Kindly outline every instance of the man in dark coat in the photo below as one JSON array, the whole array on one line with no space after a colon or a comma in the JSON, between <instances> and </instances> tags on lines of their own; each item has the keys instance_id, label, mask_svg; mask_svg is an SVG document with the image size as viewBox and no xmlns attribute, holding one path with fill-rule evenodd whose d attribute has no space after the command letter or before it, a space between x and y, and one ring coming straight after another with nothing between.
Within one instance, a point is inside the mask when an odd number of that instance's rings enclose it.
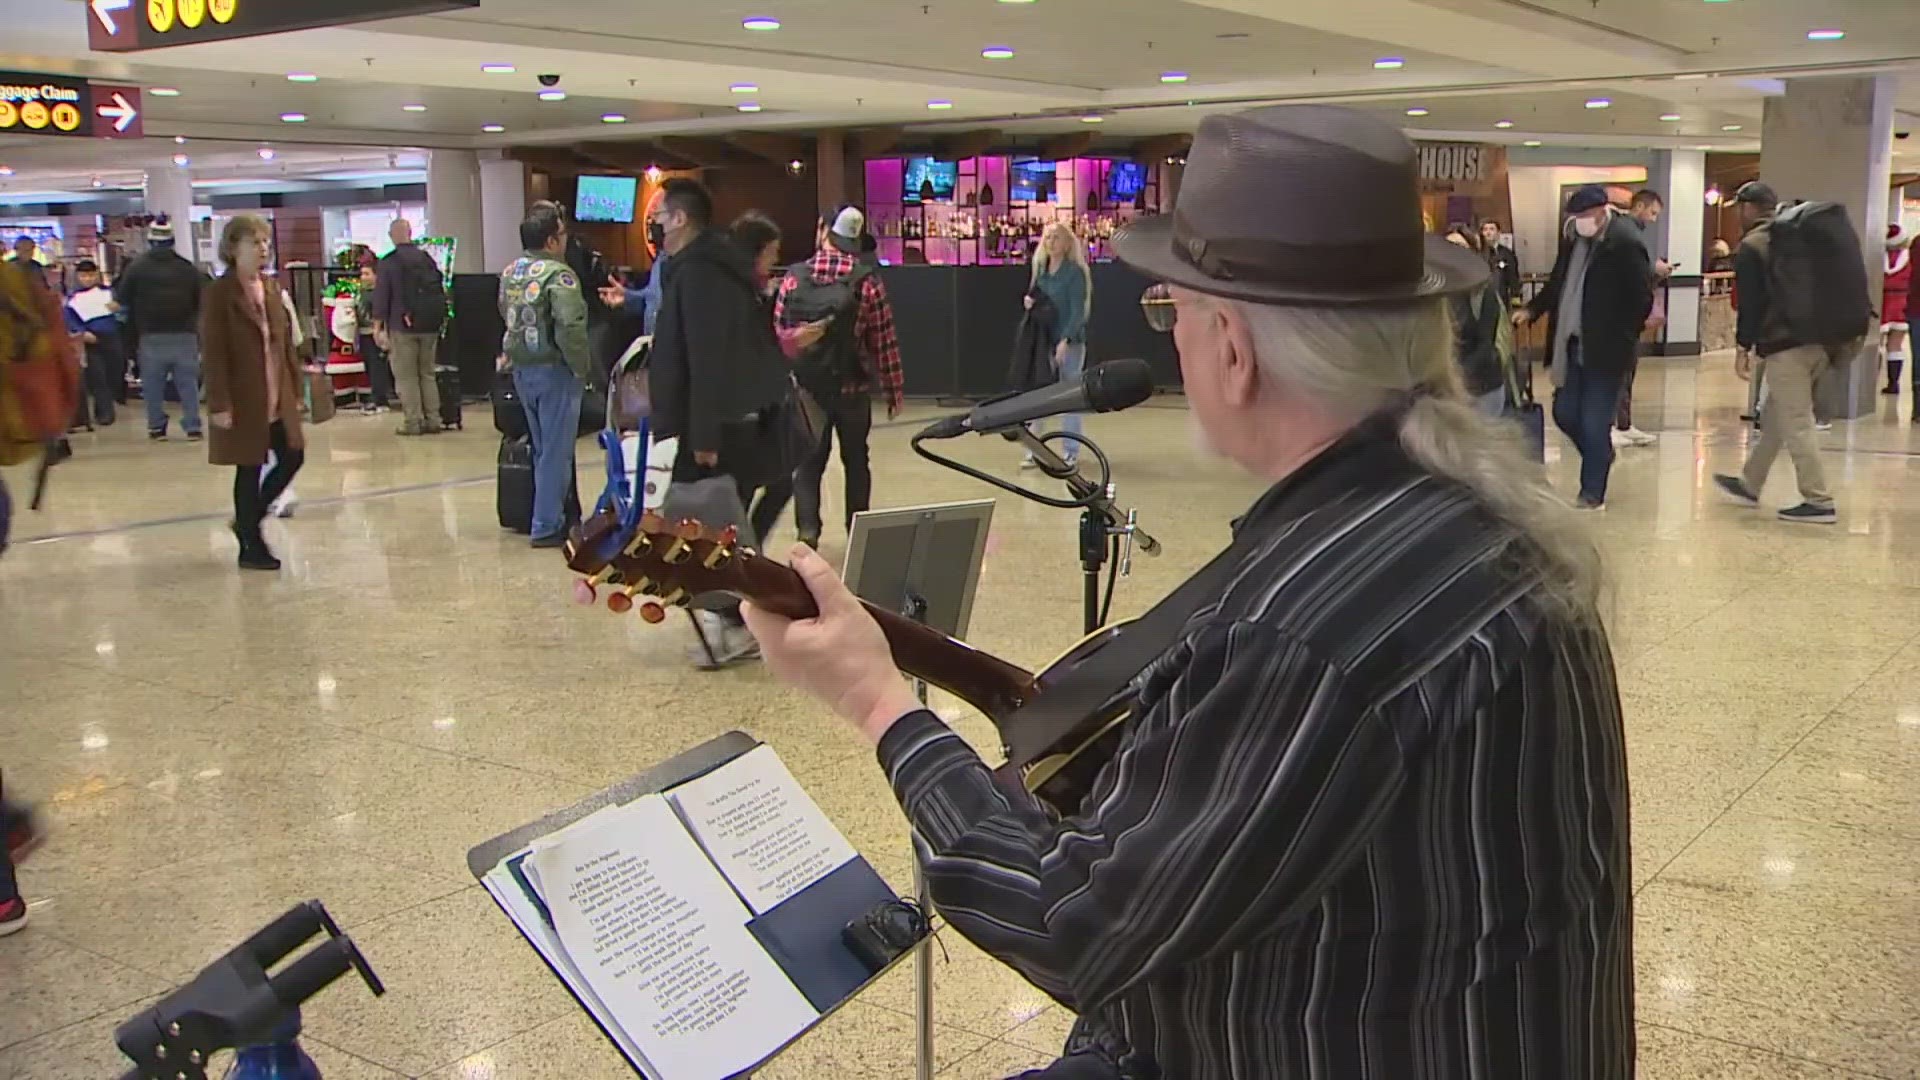
<instances>
[{"instance_id":1,"label":"man in dark coat","mask_svg":"<svg viewBox=\"0 0 1920 1080\"><path fill-rule=\"evenodd\" d=\"M1614 452L1611 433L1623 381L1637 357L1639 336L1653 305L1653 271L1631 221L1610 206L1603 188L1591 184L1575 191L1569 199L1561 243L1549 282L1526 307L1513 313L1520 326L1546 315L1552 378L1556 388L1553 419L1581 453L1579 509L1603 509Z\"/></svg>"},{"instance_id":2,"label":"man in dark coat","mask_svg":"<svg viewBox=\"0 0 1920 1080\"><path fill-rule=\"evenodd\" d=\"M758 290L751 255L712 221L713 199L705 187L689 178L668 179L651 219L664 229L664 250L670 255L651 352L652 432L654 440L679 439L672 475L675 485L726 475L737 485L744 503L751 492L786 473L781 410L790 386L788 368ZM735 609L695 613L703 644L695 656L701 666L719 666L756 655L758 650Z\"/></svg>"}]
</instances>

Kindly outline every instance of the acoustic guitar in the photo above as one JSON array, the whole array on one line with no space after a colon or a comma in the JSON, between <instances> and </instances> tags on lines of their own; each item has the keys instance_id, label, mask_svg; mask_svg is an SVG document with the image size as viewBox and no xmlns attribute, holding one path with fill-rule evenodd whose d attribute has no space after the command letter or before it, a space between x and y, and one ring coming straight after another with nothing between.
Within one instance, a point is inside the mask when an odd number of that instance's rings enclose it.
<instances>
[{"instance_id":1,"label":"acoustic guitar","mask_svg":"<svg viewBox=\"0 0 1920 1080\"><path fill-rule=\"evenodd\" d=\"M691 520L674 523L648 512L632 535L623 535L617 515L603 510L582 522L571 534L564 550L569 568L582 576L575 586L577 601L592 606L606 587L606 608L620 615L633 611L650 624L664 621L668 607L684 607L696 594L729 593L791 619L813 618L818 611L808 587L796 571L740 545L732 527L716 533ZM1121 626L1110 626L1088 636L1037 675L915 621L862 600L888 641L896 665L904 672L963 699L994 722L1005 744L1012 714L1043 695L1064 675L1114 640ZM1003 779L1015 781L1063 817L1075 813L1101 768L1111 759L1132 702L1124 692L1072 725L1067 735L1028 760L1009 760L1001 771Z\"/></svg>"}]
</instances>

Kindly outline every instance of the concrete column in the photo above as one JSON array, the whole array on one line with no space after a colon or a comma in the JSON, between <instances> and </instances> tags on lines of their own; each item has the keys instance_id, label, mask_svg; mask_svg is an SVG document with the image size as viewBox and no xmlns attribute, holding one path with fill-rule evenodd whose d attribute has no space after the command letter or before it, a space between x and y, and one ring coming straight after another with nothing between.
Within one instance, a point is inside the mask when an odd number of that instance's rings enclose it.
<instances>
[{"instance_id":1,"label":"concrete column","mask_svg":"<svg viewBox=\"0 0 1920 1080\"><path fill-rule=\"evenodd\" d=\"M504 158L479 161L484 244L483 259L485 271L497 271L506 267L520 254L519 227L529 204L525 166L519 161Z\"/></svg>"},{"instance_id":2,"label":"concrete column","mask_svg":"<svg viewBox=\"0 0 1920 1080\"><path fill-rule=\"evenodd\" d=\"M145 174L143 203L147 213L155 216L166 215L174 226L176 250L186 259L196 259L192 218L193 194L190 169L168 164L150 166Z\"/></svg>"},{"instance_id":3,"label":"concrete column","mask_svg":"<svg viewBox=\"0 0 1920 1080\"><path fill-rule=\"evenodd\" d=\"M429 154L427 185L427 229L430 235L455 238L456 242L453 270L457 273L482 273L486 266L481 208L482 200L480 166L474 151L434 150Z\"/></svg>"},{"instance_id":4,"label":"concrete column","mask_svg":"<svg viewBox=\"0 0 1920 1080\"><path fill-rule=\"evenodd\" d=\"M1833 201L1843 204L1860 232L1872 298L1880 295L1888 201L1885 194L1891 183L1891 146L1896 79L1891 75L1829 76L1789 79L1785 94L1765 100L1760 176L1785 200ZM1853 418L1877 409L1877 364L1862 362L1851 365L1851 385L1823 394L1823 402L1840 417Z\"/></svg>"},{"instance_id":5,"label":"concrete column","mask_svg":"<svg viewBox=\"0 0 1920 1080\"><path fill-rule=\"evenodd\" d=\"M1677 265L1675 280L1667 289L1667 323L1662 335L1662 355L1693 355L1699 353L1699 315L1701 287L1697 281L1686 283L1705 271L1705 255L1702 244L1705 212L1705 152L1694 150L1656 151L1649 173L1649 187L1663 196L1666 208L1657 227L1654 250L1660 256Z\"/></svg>"},{"instance_id":6,"label":"concrete column","mask_svg":"<svg viewBox=\"0 0 1920 1080\"><path fill-rule=\"evenodd\" d=\"M847 168L844 134L836 131L827 131L816 136L815 167L817 191L817 205L822 210L839 206L847 201Z\"/></svg>"}]
</instances>

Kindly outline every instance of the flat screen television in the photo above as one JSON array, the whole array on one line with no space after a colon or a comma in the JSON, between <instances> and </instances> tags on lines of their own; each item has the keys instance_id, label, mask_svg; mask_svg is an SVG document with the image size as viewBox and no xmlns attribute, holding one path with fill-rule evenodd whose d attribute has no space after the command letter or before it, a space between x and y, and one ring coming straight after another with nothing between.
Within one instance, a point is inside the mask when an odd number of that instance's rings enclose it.
<instances>
[{"instance_id":1,"label":"flat screen television","mask_svg":"<svg viewBox=\"0 0 1920 1080\"><path fill-rule=\"evenodd\" d=\"M906 160L903 176L903 202L909 204L920 204L930 183L932 201L944 201L953 199L957 177L957 162L940 162L931 157L915 157Z\"/></svg>"},{"instance_id":2,"label":"flat screen television","mask_svg":"<svg viewBox=\"0 0 1920 1080\"><path fill-rule=\"evenodd\" d=\"M1146 180L1146 169L1144 165L1131 161L1113 161L1107 179L1107 196L1109 201L1118 203L1131 202L1142 193Z\"/></svg>"},{"instance_id":3,"label":"flat screen television","mask_svg":"<svg viewBox=\"0 0 1920 1080\"><path fill-rule=\"evenodd\" d=\"M634 220L638 186L637 178L630 177L582 175L578 179L574 216L575 221L591 222L630 223Z\"/></svg>"},{"instance_id":4,"label":"flat screen television","mask_svg":"<svg viewBox=\"0 0 1920 1080\"><path fill-rule=\"evenodd\" d=\"M1056 162L1028 159L1015 161L1011 164L1010 199L1014 202L1052 202L1056 188Z\"/></svg>"}]
</instances>

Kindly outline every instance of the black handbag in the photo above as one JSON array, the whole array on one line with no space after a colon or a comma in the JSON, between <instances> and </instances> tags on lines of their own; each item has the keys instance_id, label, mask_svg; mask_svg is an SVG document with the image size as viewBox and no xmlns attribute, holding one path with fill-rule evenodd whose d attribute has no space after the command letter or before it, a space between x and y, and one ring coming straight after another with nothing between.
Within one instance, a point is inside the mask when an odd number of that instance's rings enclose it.
<instances>
[{"instance_id":1,"label":"black handbag","mask_svg":"<svg viewBox=\"0 0 1920 1080\"><path fill-rule=\"evenodd\" d=\"M500 370L495 373L489 396L493 414L493 422L497 431L509 440L525 438L530 433L524 406L520 400L511 370Z\"/></svg>"}]
</instances>

